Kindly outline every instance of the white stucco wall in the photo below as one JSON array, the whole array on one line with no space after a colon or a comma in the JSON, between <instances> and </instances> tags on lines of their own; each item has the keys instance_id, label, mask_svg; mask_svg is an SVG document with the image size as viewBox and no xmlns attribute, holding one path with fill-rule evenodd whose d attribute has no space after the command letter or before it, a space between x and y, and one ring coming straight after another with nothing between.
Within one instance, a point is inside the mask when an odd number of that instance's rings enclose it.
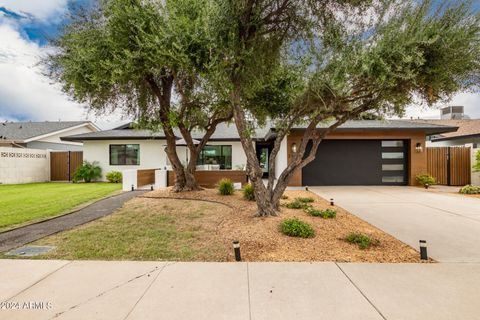
<instances>
[{"instance_id":1,"label":"white stucco wall","mask_svg":"<svg viewBox=\"0 0 480 320\"><path fill-rule=\"evenodd\" d=\"M430 141L427 141L426 146L429 147L437 147L456 146L467 146L471 145L475 143L480 146L480 138L473 139L471 138L469 139L463 139L451 140L434 142Z\"/></svg>"},{"instance_id":2,"label":"white stucco wall","mask_svg":"<svg viewBox=\"0 0 480 320\"><path fill-rule=\"evenodd\" d=\"M30 149L14 148L0 147L0 183L5 184L30 183L35 182L45 182L50 180L50 154L47 150Z\"/></svg>"},{"instance_id":3,"label":"white stucco wall","mask_svg":"<svg viewBox=\"0 0 480 320\"><path fill-rule=\"evenodd\" d=\"M275 167L275 173L277 180L281 174L286 168L288 166L288 162L287 149L288 148L287 143L287 138L284 138L281 143L281 146L279 151L277 155Z\"/></svg>"},{"instance_id":4,"label":"white stucco wall","mask_svg":"<svg viewBox=\"0 0 480 320\"><path fill-rule=\"evenodd\" d=\"M474 172L472 167L471 183L473 185L480 186L480 172ZM472 147L472 158L471 160L472 166L476 163L476 156L477 152L480 152L480 148L473 149Z\"/></svg>"},{"instance_id":5,"label":"white stucco wall","mask_svg":"<svg viewBox=\"0 0 480 320\"><path fill-rule=\"evenodd\" d=\"M98 161L102 169L102 180L106 180L105 175L111 171L121 171L131 169L151 169L162 168L166 166L166 153L164 152L165 140L105 140L103 141L85 141L84 143L83 154L84 160L90 161ZM110 165L109 152L109 146L112 144L140 144L140 165Z\"/></svg>"}]
</instances>

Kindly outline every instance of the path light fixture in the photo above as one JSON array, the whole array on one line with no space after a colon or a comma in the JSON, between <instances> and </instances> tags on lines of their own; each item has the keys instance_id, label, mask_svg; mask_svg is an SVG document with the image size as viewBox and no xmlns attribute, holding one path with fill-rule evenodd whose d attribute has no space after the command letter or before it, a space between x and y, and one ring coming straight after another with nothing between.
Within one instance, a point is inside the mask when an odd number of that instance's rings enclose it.
<instances>
[{"instance_id":1,"label":"path light fixture","mask_svg":"<svg viewBox=\"0 0 480 320\"><path fill-rule=\"evenodd\" d=\"M131 187L131 191L134 191L134 185L132 183Z\"/></svg>"},{"instance_id":2,"label":"path light fixture","mask_svg":"<svg viewBox=\"0 0 480 320\"><path fill-rule=\"evenodd\" d=\"M237 262L241 261L241 259L240 244L238 240L234 240L236 241L233 241L233 245L235 257L235 259Z\"/></svg>"},{"instance_id":3,"label":"path light fixture","mask_svg":"<svg viewBox=\"0 0 480 320\"><path fill-rule=\"evenodd\" d=\"M416 145L415 149L417 153L421 153L423 150L422 144L420 143L416 143Z\"/></svg>"},{"instance_id":4,"label":"path light fixture","mask_svg":"<svg viewBox=\"0 0 480 320\"><path fill-rule=\"evenodd\" d=\"M420 246L420 256L421 260L428 260L427 249L427 247L426 240L419 240Z\"/></svg>"},{"instance_id":5,"label":"path light fixture","mask_svg":"<svg viewBox=\"0 0 480 320\"><path fill-rule=\"evenodd\" d=\"M334 206L334 200L332 197L330 200L330 205L333 206Z\"/></svg>"},{"instance_id":6,"label":"path light fixture","mask_svg":"<svg viewBox=\"0 0 480 320\"><path fill-rule=\"evenodd\" d=\"M291 147L292 152L295 153L297 152L297 144L294 142Z\"/></svg>"}]
</instances>

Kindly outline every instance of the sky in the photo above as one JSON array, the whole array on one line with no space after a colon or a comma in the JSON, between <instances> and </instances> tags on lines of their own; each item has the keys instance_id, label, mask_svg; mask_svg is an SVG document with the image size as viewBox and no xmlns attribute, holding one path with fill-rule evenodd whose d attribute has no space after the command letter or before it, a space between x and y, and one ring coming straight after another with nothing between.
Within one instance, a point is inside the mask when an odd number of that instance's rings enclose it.
<instances>
[{"instance_id":1,"label":"sky","mask_svg":"<svg viewBox=\"0 0 480 320\"><path fill-rule=\"evenodd\" d=\"M40 58L52 50L47 39L54 37L58 34L58 29L64 18L72 6L90 6L97 0L0 0L0 121L25 121L90 120L105 128L114 126L125 120L121 114L114 114L98 117L86 111L86 107L73 101L61 91L61 87L56 83L44 75L44 71L39 63ZM447 105L465 105L465 113L472 118L480 118L480 93L459 93ZM406 117L438 118L440 113L438 108L445 105L440 105L433 109L413 105L407 108Z\"/></svg>"}]
</instances>

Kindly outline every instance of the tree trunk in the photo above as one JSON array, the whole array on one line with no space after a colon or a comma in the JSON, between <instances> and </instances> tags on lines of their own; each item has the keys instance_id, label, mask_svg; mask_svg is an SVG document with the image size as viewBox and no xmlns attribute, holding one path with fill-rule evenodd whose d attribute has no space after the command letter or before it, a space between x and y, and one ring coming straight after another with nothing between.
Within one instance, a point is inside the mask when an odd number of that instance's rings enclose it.
<instances>
[{"instance_id":1,"label":"tree trunk","mask_svg":"<svg viewBox=\"0 0 480 320\"><path fill-rule=\"evenodd\" d=\"M191 152L190 154L190 158L186 168L185 169L186 182L185 184L184 191L195 191L203 189L198 185L198 183L194 175L196 168L197 160L198 156L198 152Z\"/></svg>"}]
</instances>

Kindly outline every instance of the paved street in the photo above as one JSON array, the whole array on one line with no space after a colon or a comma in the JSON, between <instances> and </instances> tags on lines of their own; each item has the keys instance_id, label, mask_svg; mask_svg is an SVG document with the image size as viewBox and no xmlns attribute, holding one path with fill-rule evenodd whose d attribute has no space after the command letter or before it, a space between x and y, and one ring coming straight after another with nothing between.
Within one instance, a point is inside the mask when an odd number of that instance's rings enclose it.
<instances>
[{"instance_id":1,"label":"paved street","mask_svg":"<svg viewBox=\"0 0 480 320\"><path fill-rule=\"evenodd\" d=\"M0 260L0 301L10 301L0 309L0 319L164 319L168 320L183 319L277 319L437 319L477 319L480 312L480 264L421 264L293 263L181 263L159 262L44 261L38 260ZM27 310L24 302L30 302L30 308L39 308ZM7 308L25 308L22 310L12 310Z\"/></svg>"},{"instance_id":2,"label":"paved street","mask_svg":"<svg viewBox=\"0 0 480 320\"><path fill-rule=\"evenodd\" d=\"M428 251L430 256L440 262L480 262L480 198L474 198L443 192L434 192L414 187L393 187L371 186L366 187L350 186L310 187L310 190L327 199L334 198L336 204L418 250L419 240L424 238L428 243Z\"/></svg>"}]
</instances>

